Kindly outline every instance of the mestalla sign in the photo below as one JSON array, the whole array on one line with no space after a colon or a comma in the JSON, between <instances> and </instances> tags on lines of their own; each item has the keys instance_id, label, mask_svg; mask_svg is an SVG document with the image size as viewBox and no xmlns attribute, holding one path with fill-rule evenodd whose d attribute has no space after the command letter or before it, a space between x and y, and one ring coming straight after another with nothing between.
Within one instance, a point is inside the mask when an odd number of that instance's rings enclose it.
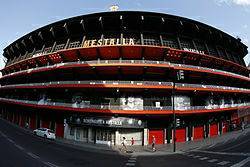
<instances>
[{"instance_id":1,"label":"mestalla sign","mask_svg":"<svg viewBox=\"0 0 250 167\"><path fill-rule=\"evenodd\" d=\"M145 122L139 119L130 118L124 117L92 117L76 116L72 116L67 119L67 123L70 124L81 126L82 125L92 126L107 127L126 128L144 128L145 126Z\"/></svg>"},{"instance_id":2,"label":"mestalla sign","mask_svg":"<svg viewBox=\"0 0 250 167\"><path fill-rule=\"evenodd\" d=\"M102 46L110 46L117 45L115 46L120 45L134 45L134 39L132 38L101 38L103 39L98 39L88 40L84 41L83 46L83 47L87 47Z\"/></svg>"}]
</instances>

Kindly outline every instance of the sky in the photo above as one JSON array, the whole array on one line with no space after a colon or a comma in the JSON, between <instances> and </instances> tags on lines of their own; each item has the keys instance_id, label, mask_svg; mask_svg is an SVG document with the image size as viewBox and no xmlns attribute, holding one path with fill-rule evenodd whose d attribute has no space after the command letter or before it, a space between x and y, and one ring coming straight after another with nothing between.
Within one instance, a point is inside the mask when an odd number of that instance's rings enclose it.
<instances>
[{"instance_id":1,"label":"sky","mask_svg":"<svg viewBox=\"0 0 250 167\"><path fill-rule=\"evenodd\" d=\"M59 20L75 16L98 12L109 11L109 7L112 5L118 5L121 11L127 10L160 12L185 17L202 22L217 28L235 37L240 37L243 43L247 45L250 52L250 0L38 0L1 0L0 11L0 70L4 67L3 49L12 42L26 34L36 29ZM250 63L250 53L245 58L246 64Z\"/></svg>"}]
</instances>

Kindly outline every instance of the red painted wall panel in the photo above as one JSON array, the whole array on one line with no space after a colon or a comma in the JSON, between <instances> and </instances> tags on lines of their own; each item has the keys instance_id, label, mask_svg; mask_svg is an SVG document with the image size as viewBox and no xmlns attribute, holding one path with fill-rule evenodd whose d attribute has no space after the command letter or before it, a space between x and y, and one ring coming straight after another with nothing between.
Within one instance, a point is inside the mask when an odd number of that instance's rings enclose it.
<instances>
[{"instance_id":1,"label":"red painted wall panel","mask_svg":"<svg viewBox=\"0 0 250 167\"><path fill-rule=\"evenodd\" d=\"M64 123L56 123L56 136L60 137L64 137Z\"/></svg>"},{"instance_id":2,"label":"red painted wall panel","mask_svg":"<svg viewBox=\"0 0 250 167\"><path fill-rule=\"evenodd\" d=\"M22 127L26 126L25 125L25 115L20 115L21 118L20 125Z\"/></svg>"},{"instance_id":3,"label":"red painted wall panel","mask_svg":"<svg viewBox=\"0 0 250 167\"><path fill-rule=\"evenodd\" d=\"M36 119L35 115L31 115L30 118L30 125L29 125L31 129L34 129L32 130L36 129Z\"/></svg>"},{"instance_id":4,"label":"red painted wall panel","mask_svg":"<svg viewBox=\"0 0 250 167\"><path fill-rule=\"evenodd\" d=\"M210 137L215 136L219 135L218 134L218 124L216 123L212 124L210 126Z\"/></svg>"},{"instance_id":5,"label":"red painted wall panel","mask_svg":"<svg viewBox=\"0 0 250 167\"><path fill-rule=\"evenodd\" d=\"M186 129L184 128L182 129L176 129L176 142L185 142L186 140Z\"/></svg>"},{"instance_id":6,"label":"red painted wall panel","mask_svg":"<svg viewBox=\"0 0 250 167\"><path fill-rule=\"evenodd\" d=\"M159 130L149 130L149 144L152 144L153 135L154 136L156 140L156 144L163 144L164 142L163 143L164 139L164 131L161 129L157 129Z\"/></svg>"},{"instance_id":7,"label":"red painted wall panel","mask_svg":"<svg viewBox=\"0 0 250 167\"><path fill-rule=\"evenodd\" d=\"M193 138L194 140L201 139L204 137L204 130L203 126L196 126L198 127L194 127L194 132L193 136L194 134Z\"/></svg>"},{"instance_id":8,"label":"red painted wall panel","mask_svg":"<svg viewBox=\"0 0 250 167\"><path fill-rule=\"evenodd\" d=\"M49 128L50 124L49 120L42 120L42 127L45 128Z\"/></svg>"}]
</instances>

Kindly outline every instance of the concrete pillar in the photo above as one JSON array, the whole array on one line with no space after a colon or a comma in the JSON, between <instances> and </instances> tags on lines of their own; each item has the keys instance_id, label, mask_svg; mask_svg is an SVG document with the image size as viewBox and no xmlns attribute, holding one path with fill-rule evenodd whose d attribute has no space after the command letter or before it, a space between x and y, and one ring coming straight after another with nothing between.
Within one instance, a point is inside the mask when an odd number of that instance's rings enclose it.
<instances>
[{"instance_id":1,"label":"concrete pillar","mask_svg":"<svg viewBox=\"0 0 250 167\"><path fill-rule=\"evenodd\" d=\"M120 135L119 130L116 130L115 133L115 143L113 144L118 145L122 144L121 143L120 139Z\"/></svg>"},{"instance_id":2,"label":"concrete pillar","mask_svg":"<svg viewBox=\"0 0 250 167\"><path fill-rule=\"evenodd\" d=\"M164 129L164 141L163 139L165 145L166 143L167 145L167 131L165 127Z\"/></svg>"},{"instance_id":3,"label":"concrete pillar","mask_svg":"<svg viewBox=\"0 0 250 167\"><path fill-rule=\"evenodd\" d=\"M188 126L184 129L186 129L186 141L189 141L188 133L189 129Z\"/></svg>"},{"instance_id":4,"label":"concrete pillar","mask_svg":"<svg viewBox=\"0 0 250 167\"><path fill-rule=\"evenodd\" d=\"M193 142L194 132L194 126L192 126L192 135L191 139Z\"/></svg>"},{"instance_id":5,"label":"concrete pillar","mask_svg":"<svg viewBox=\"0 0 250 167\"><path fill-rule=\"evenodd\" d=\"M64 132L64 138L67 138L68 133L69 135L69 129L68 131L69 128L67 122L66 124L66 119L64 119L64 130L65 134Z\"/></svg>"},{"instance_id":6,"label":"concrete pillar","mask_svg":"<svg viewBox=\"0 0 250 167\"><path fill-rule=\"evenodd\" d=\"M90 143L94 142L92 139L92 128L88 128L88 137L87 142L92 142Z\"/></svg>"},{"instance_id":7,"label":"concrete pillar","mask_svg":"<svg viewBox=\"0 0 250 167\"><path fill-rule=\"evenodd\" d=\"M146 128L144 128L143 135L144 133L143 138L143 144L144 146L148 145L148 129Z\"/></svg>"}]
</instances>

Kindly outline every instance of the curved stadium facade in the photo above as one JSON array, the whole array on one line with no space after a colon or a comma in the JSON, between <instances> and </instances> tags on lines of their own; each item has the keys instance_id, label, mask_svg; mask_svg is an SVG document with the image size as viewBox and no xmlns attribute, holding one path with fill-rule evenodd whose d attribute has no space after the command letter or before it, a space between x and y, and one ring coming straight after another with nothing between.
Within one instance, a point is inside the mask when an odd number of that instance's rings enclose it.
<instances>
[{"instance_id":1,"label":"curved stadium facade","mask_svg":"<svg viewBox=\"0 0 250 167\"><path fill-rule=\"evenodd\" d=\"M231 124L239 125L241 121L249 121L250 105L250 83L249 72L242 58L247 54L247 47L237 39L213 27L186 18L158 13L121 11L90 14L67 19L40 28L22 37L11 44L4 49L4 56L7 60L6 66L1 70L2 74L0 81L0 99L1 113L4 118L21 126L27 125L32 129L43 127L54 129L58 137L85 142L117 145L121 143L122 137L126 137L128 141L133 137L136 145L146 145L152 142L152 135L156 137L157 144L172 143L173 133L173 113L176 113L176 142L182 142L196 140L223 134L229 130Z\"/></svg>"}]
</instances>

